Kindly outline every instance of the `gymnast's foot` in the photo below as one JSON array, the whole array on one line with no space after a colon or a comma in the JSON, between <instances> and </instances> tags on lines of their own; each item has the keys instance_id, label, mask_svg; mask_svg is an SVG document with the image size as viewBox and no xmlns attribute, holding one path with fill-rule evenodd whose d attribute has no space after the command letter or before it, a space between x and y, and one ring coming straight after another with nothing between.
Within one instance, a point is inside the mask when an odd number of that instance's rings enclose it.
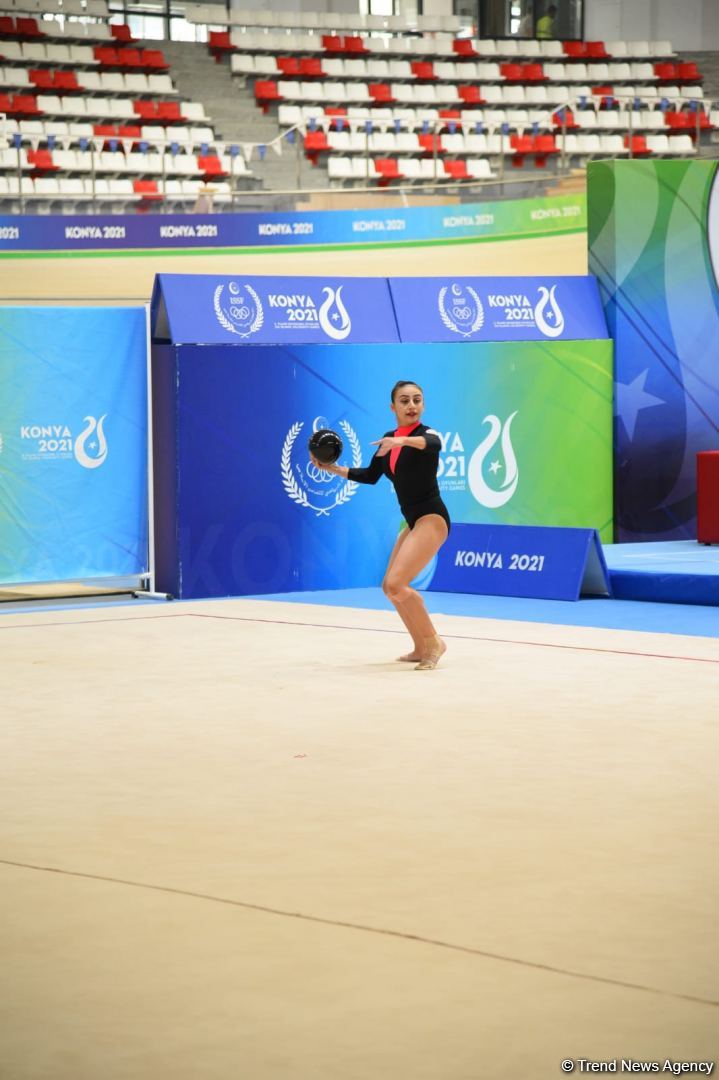
<instances>
[{"instance_id":1,"label":"gymnast's foot","mask_svg":"<svg viewBox=\"0 0 719 1080\"><path fill-rule=\"evenodd\" d=\"M443 640L437 634L432 637L425 639L423 652L419 663L416 665L415 670L432 670L436 668L442 656L446 651L447 647Z\"/></svg>"},{"instance_id":2,"label":"gymnast's foot","mask_svg":"<svg viewBox=\"0 0 719 1080\"><path fill-rule=\"evenodd\" d=\"M415 648L409 653L397 657L397 661L402 662L411 662L416 663L422 660L422 653L419 648L415 646Z\"/></svg>"}]
</instances>

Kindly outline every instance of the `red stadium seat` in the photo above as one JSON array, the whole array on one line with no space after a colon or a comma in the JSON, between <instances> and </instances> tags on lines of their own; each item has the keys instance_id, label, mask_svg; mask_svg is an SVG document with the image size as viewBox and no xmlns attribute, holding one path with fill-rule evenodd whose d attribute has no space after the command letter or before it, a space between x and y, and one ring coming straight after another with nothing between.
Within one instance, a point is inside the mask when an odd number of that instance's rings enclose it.
<instances>
[{"instance_id":1,"label":"red stadium seat","mask_svg":"<svg viewBox=\"0 0 719 1080\"><path fill-rule=\"evenodd\" d=\"M118 56L115 48L108 46L94 46L93 53L95 58L102 67L118 67Z\"/></svg>"},{"instance_id":2,"label":"red stadium seat","mask_svg":"<svg viewBox=\"0 0 719 1080\"><path fill-rule=\"evenodd\" d=\"M10 95L5 93L0 93L0 113L10 114L13 110L13 104Z\"/></svg>"},{"instance_id":3,"label":"red stadium seat","mask_svg":"<svg viewBox=\"0 0 719 1080\"><path fill-rule=\"evenodd\" d=\"M300 64L297 57L289 56L279 56L275 58L277 67L281 74L287 76L300 76Z\"/></svg>"},{"instance_id":4,"label":"red stadium seat","mask_svg":"<svg viewBox=\"0 0 719 1080\"><path fill-rule=\"evenodd\" d=\"M100 136L106 138L114 138L118 137L118 133L117 129L114 125L99 123L93 125L93 135Z\"/></svg>"},{"instance_id":5,"label":"red stadium seat","mask_svg":"<svg viewBox=\"0 0 719 1080\"><path fill-rule=\"evenodd\" d=\"M119 48L117 51L117 62L120 67L134 69L138 69L145 65L142 63L140 50L129 48Z\"/></svg>"},{"instance_id":6,"label":"red stadium seat","mask_svg":"<svg viewBox=\"0 0 719 1080\"><path fill-rule=\"evenodd\" d=\"M256 100L266 113L270 102L282 100L282 96L279 92L277 83L272 80L256 80L254 90Z\"/></svg>"},{"instance_id":7,"label":"red stadium seat","mask_svg":"<svg viewBox=\"0 0 719 1080\"><path fill-rule=\"evenodd\" d=\"M299 61L299 75L303 78L325 77L325 73L322 68L321 60L316 57L301 57Z\"/></svg>"},{"instance_id":8,"label":"red stadium seat","mask_svg":"<svg viewBox=\"0 0 719 1080\"><path fill-rule=\"evenodd\" d=\"M500 74L506 81L513 82L518 82L523 80L523 70L522 65L515 63L502 63L500 66Z\"/></svg>"},{"instance_id":9,"label":"red stadium seat","mask_svg":"<svg viewBox=\"0 0 719 1080\"><path fill-rule=\"evenodd\" d=\"M605 85L600 86L595 86L591 87L592 96L598 96L604 98L614 98L614 90L613 86Z\"/></svg>"},{"instance_id":10,"label":"red stadium seat","mask_svg":"<svg viewBox=\"0 0 719 1080\"><path fill-rule=\"evenodd\" d=\"M141 51L140 58L141 66L152 71L168 71L170 66L161 50L146 49Z\"/></svg>"},{"instance_id":11,"label":"red stadium seat","mask_svg":"<svg viewBox=\"0 0 719 1080\"><path fill-rule=\"evenodd\" d=\"M587 41L585 44L585 54L587 58L596 59L603 59L607 58L609 54L607 52L603 41Z\"/></svg>"},{"instance_id":12,"label":"red stadium seat","mask_svg":"<svg viewBox=\"0 0 719 1080\"><path fill-rule=\"evenodd\" d=\"M510 136L510 145L514 152L512 159L512 166L518 168L523 167L525 156L533 152L533 140L531 136L514 134Z\"/></svg>"},{"instance_id":13,"label":"red stadium seat","mask_svg":"<svg viewBox=\"0 0 719 1080\"><path fill-rule=\"evenodd\" d=\"M136 194L141 196L142 203L148 204L155 202L162 201L163 195L159 192L156 181L148 179L135 179L133 182L133 189Z\"/></svg>"},{"instance_id":14,"label":"red stadium seat","mask_svg":"<svg viewBox=\"0 0 719 1080\"><path fill-rule=\"evenodd\" d=\"M51 151L46 149L41 149L33 150L31 149L27 151L28 162L32 167L34 172L39 172L44 173L58 170L58 166L54 164Z\"/></svg>"},{"instance_id":15,"label":"red stadium seat","mask_svg":"<svg viewBox=\"0 0 719 1080\"><path fill-rule=\"evenodd\" d=\"M471 39L456 39L452 41L453 50L457 55L467 57L475 57L479 55L474 48Z\"/></svg>"},{"instance_id":16,"label":"red stadium seat","mask_svg":"<svg viewBox=\"0 0 719 1080\"><path fill-rule=\"evenodd\" d=\"M572 59L585 59L587 55L585 43L578 41L566 41L561 44L565 55Z\"/></svg>"},{"instance_id":17,"label":"red stadium seat","mask_svg":"<svg viewBox=\"0 0 719 1080\"><path fill-rule=\"evenodd\" d=\"M362 37L355 35L347 35L344 39L344 48L345 52L355 54L366 54L369 50L365 47Z\"/></svg>"},{"instance_id":18,"label":"red stadium seat","mask_svg":"<svg viewBox=\"0 0 719 1080\"><path fill-rule=\"evenodd\" d=\"M673 84L678 81L678 74L677 67L672 63L664 62L654 64L654 70L655 74L660 81Z\"/></svg>"},{"instance_id":19,"label":"red stadium seat","mask_svg":"<svg viewBox=\"0 0 719 1080\"><path fill-rule=\"evenodd\" d=\"M28 73L29 80L33 85L42 90L51 90L53 87L53 74L51 70L47 69L31 69Z\"/></svg>"},{"instance_id":20,"label":"red stadium seat","mask_svg":"<svg viewBox=\"0 0 719 1080\"><path fill-rule=\"evenodd\" d=\"M228 174L223 168L219 158L215 155L208 155L206 156L198 156L197 159L198 168L208 177L219 179L227 176Z\"/></svg>"},{"instance_id":21,"label":"red stadium seat","mask_svg":"<svg viewBox=\"0 0 719 1080\"><path fill-rule=\"evenodd\" d=\"M176 101L161 101L156 103L156 114L158 122L180 122L184 120L181 112L180 103Z\"/></svg>"},{"instance_id":22,"label":"red stadium seat","mask_svg":"<svg viewBox=\"0 0 719 1080\"><path fill-rule=\"evenodd\" d=\"M458 85L458 93L461 100L467 105L483 104L484 100L481 95L481 90L477 85Z\"/></svg>"},{"instance_id":23,"label":"red stadium seat","mask_svg":"<svg viewBox=\"0 0 719 1080\"><path fill-rule=\"evenodd\" d=\"M76 75L74 71L62 70L55 70L53 73L53 88L61 92L70 91L79 91L81 88L78 83Z\"/></svg>"},{"instance_id":24,"label":"red stadium seat","mask_svg":"<svg viewBox=\"0 0 719 1080\"><path fill-rule=\"evenodd\" d=\"M576 129L580 126L577 122L571 110L572 109L564 109L564 120L567 132L568 131ZM552 115L552 122L556 129L561 129L563 124L562 115L562 110L560 109Z\"/></svg>"},{"instance_id":25,"label":"red stadium seat","mask_svg":"<svg viewBox=\"0 0 719 1080\"><path fill-rule=\"evenodd\" d=\"M323 48L328 52L344 52L342 40L339 35L322 35L321 39Z\"/></svg>"},{"instance_id":26,"label":"red stadium seat","mask_svg":"<svg viewBox=\"0 0 719 1080\"><path fill-rule=\"evenodd\" d=\"M118 137L128 139L130 138L139 140L141 136L141 128L136 125L120 125L118 128Z\"/></svg>"},{"instance_id":27,"label":"red stadium seat","mask_svg":"<svg viewBox=\"0 0 719 1080\"><path fill-rule=\"evenodd\" d=\"M695 62L682 62L677 65L678 81L681 83L701 83L703 80L701 75Z\"/></svg>"},{"instance_id":28,"label":"red stadium seat","mask_svg":"<svg viewBox=\"0 0 719 1080\"><path fill-rule=\"evenodd\" d=\"M395 100L391 93L391 89L389 84L381 83L370 83L368 86L368 91L371 97L378 103L391 103Z\"/></svg>"},{"instance_id":29,"label":"red stadium seat","mask_svg":"<svg viewBox=\"0 0 719 1080\"><path fill-rule=\"evenodd\" d=\"M118 24L110 24L110 30L113 38L119 42L128 43L132 43L136 40L132 35L129 26L123 23Z\"/></svg>"},{"instance_id":30,"label":"red stadium seat","mask_svg":"<svg viewBox=\"0 0 719 1080\"><path fill-rule=\"evenodd\" d=\"M220 62L224 53L234 51L231 43L229 31L209 31L209 51L215 58L216 62Z\"/></svg>"},{"instance_id":31,"label":"red stadium seat","mask_svg":"<svg viewBox=\"0 0 719 1080\"><path fill-rule=\"evenodd\" d=\"M469 175L467 171L466 162L462 160L457 160L453 161L444 161L444 165L445 173L452 177L452 179L458 180L469 179Z\"/></svg>"},{"instance_id":32,"label":"red stadium seat","mask_svg":"<svg viewBox=\"0 0 719 1080\"><path fill-rule=\"evenodd\" d=\"M522 65L522 80L525 82L532 82L536 83L548 80L544 73L541 63L530 63L528 64Z\"/></svg>"},{"instance_id":33,"label":"red stadium seat","mask_svg":"<svg viewBox=\"0 0 719 1080\"><path fill-rule=\"evenodd\" d=\"M305 155L311 161L313 165L317 164L320 153L330 151L330 147L324 130L320 129L313 131L307 131L305 134L304 143Z\"/></svg>"},{"instance_id":34,"label":"red stadium seat","mask_svg":"<svg viewBox=\"0 0 719 1080\"><path fill-rule=\"evenodd\" d=\"M441 136L432 134L418 134L418 141L425 155L429 155L434 156L435 150L436 149L437 154L444 154L446 151L444 146L442 145Z\"/></svg>"},{"instance_id":35,"label":"red stadium seat","mask_svg":"<svg viewBox=\"0 0 719 1080\"><path fill-rule=\"evenodd\" d=\"M399 171L398 163L396 159L390 158L376 158L374 161L375 170L379 175L380 179L379 182L380 186L384 186L392 180L397 179L402 179L404 174Z\"/></svg>"},{"instance_id":36,"label":"red stadium seat","mask_svg":"<svg viewBox=\"0 0 719 1080\"><path fill-rule=\"evenodd\" d=\"M17 32L15 23L15 19L11 16L4 15L0 15L0 38L5 37L15 37Z\"/></svg>"},{"instance_id":37,"label":"red stadium seat","mask_svg":"<svg viewBox=\"0 0 719 1080\"><path fill-rule=\"evenodd\" d=\"M38 115L42 113L38 107L36 99L33 95L14 94L12 104L12 110L17 114L29 116L30 115Z\"/></svg>"},{"instance_id":38,"label":"red stadium seat","mask_svg":"<svg viewBox=\"0 0 719 1080\"><path fill-rule=\"evenodd\" d=\"M439 109L439 118L445 120L459 120L461 117L461 113L459 109Z\"/></svg>"},{"instance_id":39,"label":"red stadium seat","mask_svg":"<svg viewBox=\"0 0 719 1080\"><path fill-rule=\"evenodd\" d=\"M45 34L41 31L35 18L18 16L16 20L17 36L36 38L45 36Z\"/></svg>"},{"instance_id":40,"label":"red stadium seat","mask_svg":"<svg viewBox=\"0 0 719 1080\"><path fill-rule=\"evenodd\" d=\"M136 100L132 102L134 112L144 121L154 122L157 118L156 105L154 101L140 100Z\"/></svg>"},{"instance_id":41,"label":"red stadium seat","mask_svg":"<svg viewBox=\"0 0 719 1080\"><path fill-rule=\"evenodd\" d=\"M437 78L432 63L425 61L413 61L411 64L411 70L415 78L422 80L433 80Z\"/></svg>"},{"instance_id":42,"label":"red stadium seat","mask_svg":"<svg viewBox=\"0 0 719 1080\"><path fill-rule=\"evenodd\" d=\"M559 153L559 149L556 144L554 135L550 134L540 134L534 136L532 149L535 156L535 164L539 167L543 168L546 164L546 157Z\"/></svg>"},{"instance_id":43,"label":"red stadium seat","mask_svg":"<svg viewBox=\"0 0 719 1080\"><path fill-rule=\"evenodd\" d=\"M634 157L647 156L652 153L647 146L646 139L644 135L633 135L631 138L631 152ZM625 148L630 149L630 136L624 136L624 144Z\"/></svg>"}]
</instances>

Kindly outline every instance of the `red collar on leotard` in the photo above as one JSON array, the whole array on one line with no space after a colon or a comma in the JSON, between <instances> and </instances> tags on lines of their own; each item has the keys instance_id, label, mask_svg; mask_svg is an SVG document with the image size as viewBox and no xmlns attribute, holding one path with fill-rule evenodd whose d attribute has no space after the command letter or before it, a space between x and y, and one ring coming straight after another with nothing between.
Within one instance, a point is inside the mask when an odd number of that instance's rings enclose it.
<instances>
[{"instance_id":1,"label":"red collar on leotard","mask_svg":"<svg viewBox=\"0 0 719 1080\"><path fill-rule=\"evenodd\" d=\"M408 426L399 427L394 431L394 437L407 436L419 426L420 426L420 421ZM394 447L390 452L390 460L389 465L391 473L394 474L398 457L401 451L402 447Z\"/></svg>"}]
</instances>

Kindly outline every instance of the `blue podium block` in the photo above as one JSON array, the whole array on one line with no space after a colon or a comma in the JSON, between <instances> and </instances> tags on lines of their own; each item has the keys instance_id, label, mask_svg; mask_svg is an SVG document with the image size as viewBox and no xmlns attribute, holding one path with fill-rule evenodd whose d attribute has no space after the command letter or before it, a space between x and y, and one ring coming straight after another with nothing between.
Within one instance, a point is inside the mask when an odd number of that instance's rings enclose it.
<instances>
[{"instance_id":1,"label":"blue podium block","mask_svg":"<svg viewBox=\"0 0 719 1080\"><path fill-rule=\"evenodd\" d=\"M586 528L468 524L456 524L438 555L434 572L426 587L432 591L454 592L545 599L576 600L582 595L611 595L608 573L597 530Z\"/></svg>"}]
</instances>

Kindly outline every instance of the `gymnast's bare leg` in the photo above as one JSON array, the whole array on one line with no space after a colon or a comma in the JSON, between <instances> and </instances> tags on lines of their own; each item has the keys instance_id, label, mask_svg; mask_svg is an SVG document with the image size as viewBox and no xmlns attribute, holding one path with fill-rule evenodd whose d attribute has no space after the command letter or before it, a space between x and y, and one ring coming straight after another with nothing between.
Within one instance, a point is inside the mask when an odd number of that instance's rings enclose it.
<instances>
[{"instance_id":1,"label":"gymnast's bare leg","mask_svg":"<svg viewBox=\"0 0 719 1080\"><path fill-rule=\"evenodd\" d=\"M437 514L428 514L418 519L413 528L404 530L395 545L383 584L383 590L396 609L412 638L418 658L417 670L432 670L446 650L446 643L438 636L420 595L410 586L410 582L426 567L447 538L448 528L444 518Z\"/></svg>"}]
</instances>

